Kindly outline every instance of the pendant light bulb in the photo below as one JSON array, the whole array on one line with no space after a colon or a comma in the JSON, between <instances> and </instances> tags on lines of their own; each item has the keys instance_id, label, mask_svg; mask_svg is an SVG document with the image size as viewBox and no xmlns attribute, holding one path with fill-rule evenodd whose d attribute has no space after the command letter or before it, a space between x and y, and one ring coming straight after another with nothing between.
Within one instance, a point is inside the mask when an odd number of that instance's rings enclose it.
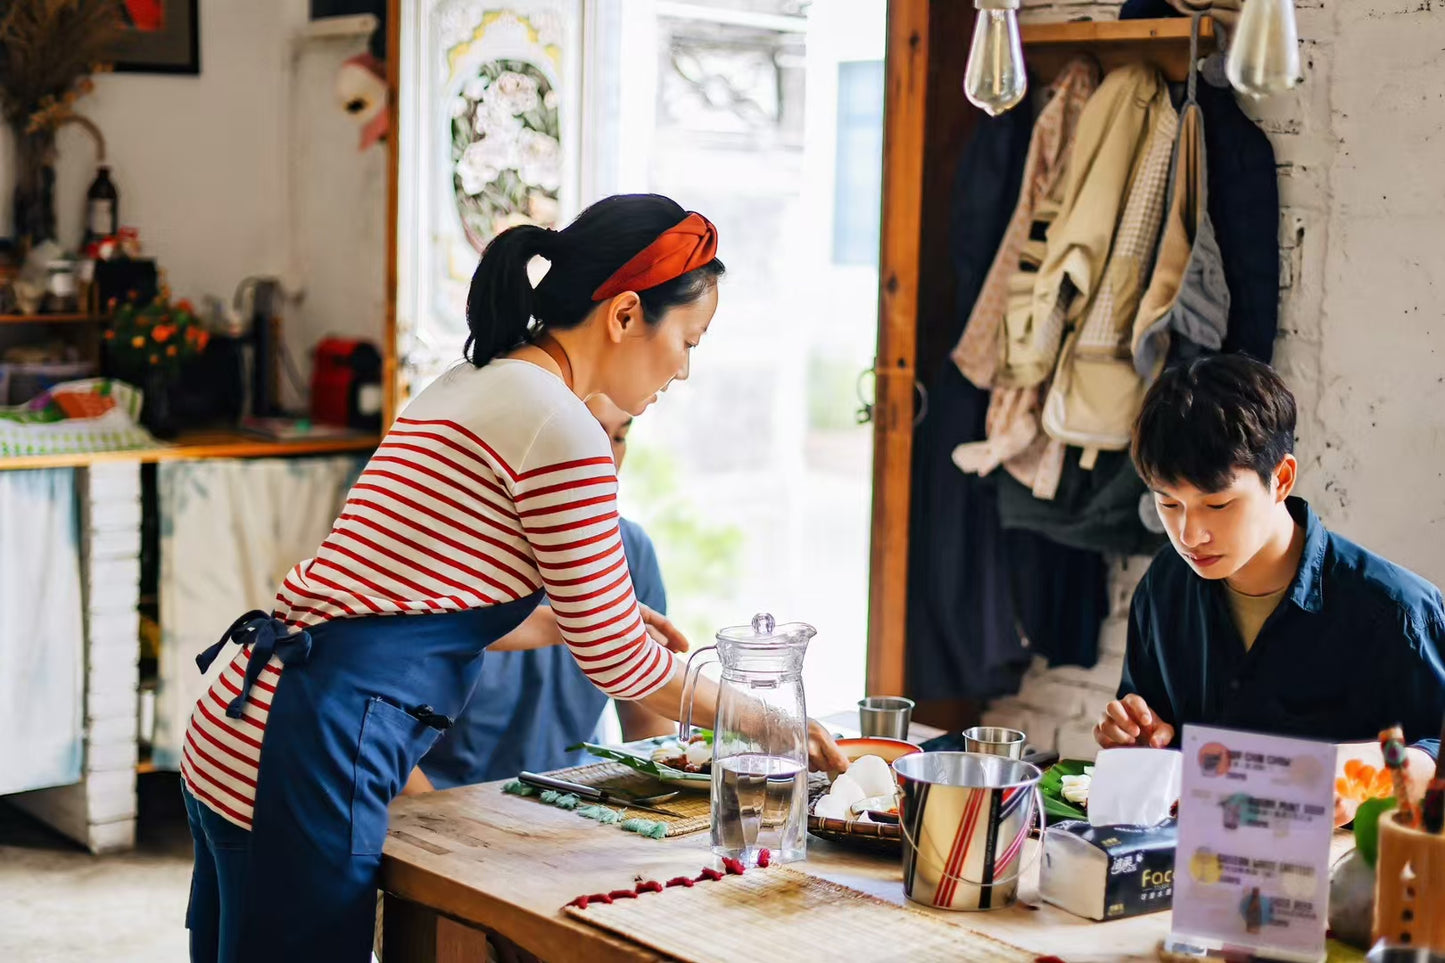
<instances>
[{"instance_id":1,"label":"pendant light bulb","mask_svg":"<svg viewBox=\"0 0 1445 963\"><path fill-rule=\"evenodd\" d=\"M1226 74L1231 86L1255 100L1284 93L1299 84L1301 72L1297 25L1293 0L1244 0L1236 30L1231 37L1226 65Z\"/></svg>"},{"instance_id":2,"label":"pendant light bulb","mask_svg":"<svg viewBox=\"0 0 1445 963\"><path fill-rule=\"evenodd\" d=\"M997 116L1018 104L1027 93L1027 78L1017 17L1020 0L974 0L978 12L964 79L964 92L970 102L991 116Z\"/></svg>"}]
</instances>

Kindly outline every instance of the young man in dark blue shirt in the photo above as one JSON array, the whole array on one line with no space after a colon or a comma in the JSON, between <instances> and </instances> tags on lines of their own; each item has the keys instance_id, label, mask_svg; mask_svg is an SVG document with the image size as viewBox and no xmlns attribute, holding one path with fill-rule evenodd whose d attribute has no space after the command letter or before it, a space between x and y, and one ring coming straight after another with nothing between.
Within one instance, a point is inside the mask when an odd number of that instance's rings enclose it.
<instances>
[{"instance_id":1,"label":"young man in dark blue shirt","mask_svg":"<svg viewBox=\"0 0 1445 963\"><path fill-rule=\"evenodd\" d=\"M1435 585L1326 530L1305 501L1291 496L1299 468L1293 452L1296 401L1276 373L1264 363L1237 354L1214 356L1166 371L1148 393L1136 425L1132 453L1172 543L1159 553L1135 592L1131 608L1126 661L1116 701L1109 703L1094 730L1101 747L1177 745L1181 725L1193 723L1328 740L1342 745L1340 759L1358 758L1380 768L1379 730L1400 723L1410 743L1408 777L1417 800L1433 772L1445 706L1445 604ZM1337 820L1352 818L1352 804L1339 803Z\"/></svg>"}]
</instances>

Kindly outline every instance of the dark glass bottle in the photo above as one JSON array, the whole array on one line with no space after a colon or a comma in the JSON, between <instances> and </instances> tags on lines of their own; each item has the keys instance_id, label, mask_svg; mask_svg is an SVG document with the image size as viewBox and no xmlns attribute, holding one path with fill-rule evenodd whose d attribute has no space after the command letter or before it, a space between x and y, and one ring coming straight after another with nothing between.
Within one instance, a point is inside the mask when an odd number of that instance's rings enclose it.
<instances>
[{"instance_id":1,"label":"dark glass bottle","mask_svg":"<svg viewBox=\"0 0 1445 963\"><path fill-rule=\"evenodd\" d=\"M85 245L118 234L118 192L110 177L108 165L99 165L95 178L87 191Z\"/></svg>"}]
</instances>

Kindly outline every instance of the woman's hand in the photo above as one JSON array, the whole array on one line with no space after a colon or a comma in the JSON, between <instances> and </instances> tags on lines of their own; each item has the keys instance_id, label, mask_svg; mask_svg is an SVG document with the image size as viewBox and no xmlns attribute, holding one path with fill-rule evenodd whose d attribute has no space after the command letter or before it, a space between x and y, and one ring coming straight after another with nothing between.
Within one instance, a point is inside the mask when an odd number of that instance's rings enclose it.
<instances>
[{"instance_id":1,"label":"woman's hand","mask_svg":"<svg viewBox=\"0 0 1445 963\"><path fill-rule=\"evenodd\" d=\"M810 719L808 723L808 749L810 770L838 773L847 771L849 763L826 728L818 721Z\"/></svg>"}]
</instances>

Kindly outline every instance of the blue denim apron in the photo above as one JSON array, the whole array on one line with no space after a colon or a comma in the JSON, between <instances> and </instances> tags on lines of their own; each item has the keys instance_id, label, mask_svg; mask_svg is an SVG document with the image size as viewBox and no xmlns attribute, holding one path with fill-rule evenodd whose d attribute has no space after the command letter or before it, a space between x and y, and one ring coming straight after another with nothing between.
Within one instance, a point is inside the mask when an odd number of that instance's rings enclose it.
<instances>
[{"instance_id":1,"label":"blue denim apron","mask_svg":"<svg viewBox=\"0 0 1445 963\"><path fill-rule=\"evenodd\" d=\"M227 714L239 714L250 686L274 652L285 664L272 698L261 754L247 869L237 927L229 927L232 946L220 947L217 958L242 963L289 963L293 961L369 961L372 946L376 895L388 807L426 751L463 709L478 679L485 647L515 629L540 601L541 592L507 604L455 613L335 619L303 632L287 634L285 625L260 612L241 617L224 638L196 659L204 671L230 641L253 646L244 688Z\"/></svg>"}]
</instances>

